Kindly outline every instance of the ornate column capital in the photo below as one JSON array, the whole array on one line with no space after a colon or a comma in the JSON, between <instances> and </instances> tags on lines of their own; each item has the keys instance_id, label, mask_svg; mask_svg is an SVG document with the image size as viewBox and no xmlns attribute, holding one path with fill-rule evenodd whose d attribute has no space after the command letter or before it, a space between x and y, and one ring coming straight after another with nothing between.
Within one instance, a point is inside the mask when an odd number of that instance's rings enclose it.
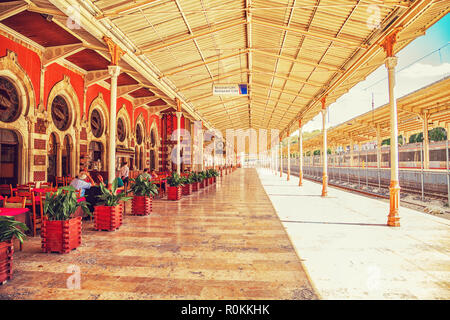
<instances>
[{"instance_id":1,"label":"ornate column capital","mask_svg":"<svg viewBox=\"0 0 450 320\"><path fill-rule=\"evenodd\" d=\"M394 69L397 65L398 61L398 58L394 56L390 56L385 59L385 65L388 70Z\"/></svg>"},{"instance_id":2,"label":"ornate column capital","mask_svg":"<svg viewBox=\"0 0 450 320\"><path fill-rule=\"evenodd\" d=\"M121 70L120 66L115 65L111 65L109 66L108 67L108 71L110 76L113 77L118 77L120 74L120 70Z\"/></svg>"},{"instance_id":3,"label":"ornate column capital","mask_svg":"<svg viewBox=\"0 0 450 320\"><path fill-rule=\"evenodd\" d=\"M123 54L125 54L125 51L123 50L107 36L104 36L103 39L106 44L107 44L111 58L111 64L117 66Z\"/></svg>"},{"instance_id":4,"label":"ornate column capital","mask_svg":"<svg viewBox=\"0 0 450 320\"><path fill-rule=\"evenodd\" d=\"M176 116L179 120L181 118L183 113L182 112L178 112L177 110L176 115Z\"/></svg>"}]
</instances>

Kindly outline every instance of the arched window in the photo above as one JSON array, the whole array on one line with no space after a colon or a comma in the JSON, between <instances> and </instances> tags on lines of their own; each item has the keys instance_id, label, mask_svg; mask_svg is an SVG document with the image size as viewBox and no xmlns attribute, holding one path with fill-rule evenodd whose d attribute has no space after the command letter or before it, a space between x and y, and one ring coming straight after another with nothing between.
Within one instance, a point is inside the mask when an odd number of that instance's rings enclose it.
<instances>
[{"instance_id":1,"label":"arched window","mask_svg":"<svg viewBox=\"0 0 450 320\"><path fill-rule=\"evenodd\" d=\"M16 120L19 116L21 112L21 108L18 91L14 84L5 77L0 77L0 121L5 122L12 122Z\"/></svg>"},{"instance_id":2,"label":"arched window","mask_svg":"<svg viewBox=\"0 0 450 320\"><path fill-rule=\"evenodd\" d=\"M64 131L68 129L70 125L71 121L71 115L69 107L67 102L65 98L61 95L57 95L52 101L51 110L51 116L54 123L57 129Z\"/></svg>"}]
</instances>

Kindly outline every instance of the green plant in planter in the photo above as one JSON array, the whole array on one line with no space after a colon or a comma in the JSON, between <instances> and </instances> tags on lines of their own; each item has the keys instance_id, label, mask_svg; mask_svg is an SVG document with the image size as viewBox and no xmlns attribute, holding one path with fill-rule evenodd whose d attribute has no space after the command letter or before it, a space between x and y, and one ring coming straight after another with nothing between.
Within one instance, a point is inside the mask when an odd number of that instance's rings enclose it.
<instances>
[{"instance_id":1,"label":"green plant in planter","mask_svg":"<svg viewBox=\"0 0 450 320\"><path fill-rule=\"evenodd\" d=\"M217 177L219 176L219 172L217 170L213 169L209 169L208 171L210 172L210 176L213 177Z\"/></svg>"},{"instance_id":2,"label":"green plant in planter","mask_svg":"<svg viewBox=\"0 0 450 320\"><path fill-rule=\"evenodd\" d=\"M190 175L192 179L193 182L198 182L200 183L203 179L201 175L199 174L201 173L192 172Z\"/></svg>"},{"instance_id":3,"label":"green plant in planter","mask_svg":"<svg viewBox=\"0 0 450 320\"><path fill-rule=\"evenodd\" d=\"M204 172L205 174L205 178L211 178L212 177L210 169L209 169Z\"/></svg>"},{"instance_id":4,"label":"green plant in planter","mask_svg":"<svg viewBox=\"0 0 450 320\"><path fill-rule=\"evenodd\" d=\"M201 182L207 178L206 172L204 171L202 171L198 173L200 177L201 180L199 181Z\"/></svg>"},{"instance_id":5,"label":"green plant in planter","mask_svg":"<svg viewBox=\"0 0 450 320\"><path fill-rule=\"evenodd\" d=\"M178 173L177 172L173 172L172 175L167 178L167 182L169 186L174 187L182 187L184 184L182 179Z\"/></svg>"},{"instance_id":6,"label":"green plant in planter","mask_svg":"<svg viewBox=\"0 0 450 320\"><path fill-rule=\"evenodd\" d=\"M183 185L191 184L193 181L192 177L191 176L190 174L189 176L187 176L181 177L181 182L182 180Z\"/></svg>"},{"instance_id":7,"label":"green plant in planter","mask_svg":"<svg viewBox=\"0 0 450 320\"><path fill-rule=\"evenodd\" d=\"M120 200L121 201L126 201L132 199L132 197L128 197L126 192L121 192L117 194L116 193L118 185L118 180L119 179L115 178L112 184L112 187L110 191L102 182L100 185L101 192L102 194L98 196L97 197L101 200L99 204L101 205L114 207L118 205Z\"/></svg>"},{"instance_id":8,"label":"green plant in planter","mask_svg":"<svg viewBox=\"0 0 450 320\"><path fill-rule=\"evenodd\" d=\"M8 216L0 216L0 242L10 241L15 236L22 244L26 237L24 231L28 230L27 226L23 223L15 220L14 217Z\"/></svg>"},{"instance_id":9,"label":"green plant in planter","mask_svg":"<svg viewBox=\"0 0 450 320\"><path fill-rule=\"evenodd\" d=\"M147 179L145 179L141 176L139 176L135 179L130 179L131 181L131 186L129 191L131 192L136 196L148 196L148 197L157 195L158 193L158 187L150 181Z\"/></svg>"},{"instance_id":10,"label":"green plant in planter","mask_svg":"<svg viewBox=\"0 0 450 320\"><path fill-rule=\"evenodd\" d=\"M53 221L68 220L72 218L74 214L78 207L82 208L85 214L91 215L91 212L89 210L85 201L78 202L75 188L71 186L67 186L65 187L60 187L56 192L52 194L48 192L46 196L43 209L46 216L48 220Z\"/></svg>"}]
</instances>

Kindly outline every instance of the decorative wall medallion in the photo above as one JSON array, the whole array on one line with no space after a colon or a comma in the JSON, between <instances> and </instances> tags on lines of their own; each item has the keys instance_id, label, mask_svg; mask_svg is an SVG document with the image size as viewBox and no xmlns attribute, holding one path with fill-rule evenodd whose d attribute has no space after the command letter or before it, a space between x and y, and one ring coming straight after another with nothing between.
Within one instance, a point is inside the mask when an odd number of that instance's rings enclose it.
<instances>
[{"instance_id":1,"label":"decorative wall medallion","mask_svg":"<svg viewBox=\"0 0 450 320\"><path fill-rule=\"evenodd\" d=\"M54 99L51 106L51 113L52 119L55 125L59 130L63 131L67 130L70 125L70 115L69 108L67 102L62 96L58 95Z\"/></svg>"},{"instance_id":2,"label":"decorative wall medallion","mask_svg":"<svg viewBox=\"0 0 450 320\"><path fill-rule=\"evenodd\" d=\"M93 110L92 114L91 115L91 130L93 134L96 138L100 138L102 136L103 132L103 121L101 116L98 110Z\"/></svg>"},{"instance_id":3,"label":"decorative wall medallion","mask_svg":"<svg viewBox=\"0 0 450 320\"><path fill-rule=\"evenodd\" d=\"M12 122L16 120L19 116L21 112L20 107L18 91L17 90L13 83L4 77L0 77L0 121L5 122Z\"/></svg>"},{"instance_id":4,"label":"decorative wall medallion","mask_svg":"<svg viewBox=\"0 0 450 320\"><path fill-rule=\"evenodd\" d=\"M117 128L117 135L120 142L123 142L125 140L126 136L126 129L122 118L120 118L118 119Z\"/></svg>"}]
</instances>

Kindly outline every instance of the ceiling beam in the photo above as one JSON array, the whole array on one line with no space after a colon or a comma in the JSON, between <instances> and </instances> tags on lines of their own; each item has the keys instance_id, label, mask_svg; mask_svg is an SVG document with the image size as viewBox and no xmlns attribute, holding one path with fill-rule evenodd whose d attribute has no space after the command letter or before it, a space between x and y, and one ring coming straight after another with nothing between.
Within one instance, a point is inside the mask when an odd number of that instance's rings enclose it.
<instances>
[{"instance_id":1,"label":"ceiling beam","mask_svg":"<svg viewBox=\"0 0 450 320\"><path fill-rule=\"evenodd\" d=\"M221 79L225 79L233 76L248 72L247 68L243 70L239 69L236 69L229 72L228 72L224 75L218 75L212 78L208 78L204 80L197 81L193 84L185 86L179 87L177 91L177 92L190 89L207 84L218 81Z\"/></svg>"},{"instance_id":2,"label":"ceiling beam","mask_svg":"<svg viewBox=\"0 0 450 320\"><path fill-rule=\"evenodd\" d=\"M327 40L331 42L339 43L346 46L349 46L365 48L368 46L362 45L356 41L339 38L332 36L327 36L326 34L309 31L303 30L296 28L285 26L281 24L277 24L265 21L260 18L255 18L252 22L259 25L286 31L303 35L305 36L322 40Z\"/></svg>"},{"instance_id":3,"label":"ceiling beam","mask_svg":"<svg viewBox=\"0 0 450 320\"><path fill-rule=\"evenodd\" d=\"M322 84L319 83L311 80L302 79L291 76L285 76L278 74L276 74L271 71L266 70L261 68L254 67L252 73L253 74L255 74L260 73L269 75L276 78L284 79L289 81L298 82L307 85L321 88Z\"/></svg>"},{"instance_id":4,"label":"ceiling beam","mask_svg":"<svg viewBox=\"0 0 450 320\"><path fill-rule=\"evenodd\" d=\"M146 0L144 1L138 2L134 1L135 3L128 6L127 7L116 10L111 10L105 11L101 14L95 17L98 21L99 20L109 17L117 17L126 14L127 11L130 11L140 9L143 7L158 1L161 1L159 0ZM117 7L123 5L121 4L120 4L115 6L115 5L108 7L109 9ZM125 2L129 4L130 1Z\"/></svg>"},{"instance_id":5,"label":"ceiling beam","mask_svg":"<svg viewBox=\"0 0 450 320\"><path fill-rule=\"evenodd\" d=\"M154 42L146 45L141 46L139 54L144 54L149 53L175 45L184 42L202 37L219 31L228 29L237 26L247 23L245 20L238 20L240 21L230 23L229 21L222 23L216 24L213 28L207 27L209 28L203 28L192 31L196 33L188 36L182 35L184 36L179 36L168 39L167 40Z\"/></svg>"},{"instance_id":6,"label":"ceiling beam","mask_svg":"<svg viewBox=\"0 0 450 320\"><path fill-rule=\"evenodd\" d=\"M85 49L85 48L82 43L77 43L75 44L64 45L60 46L46 47L44 53L43 52L42 64L44 68L60 59L63 59L67 57Z\"/></svg>"},{"instance_id":7,"label":"ceiling beam","mask_svg":"<svg viewBox=\"0 0 450 320\"><path fill-rule=\"evenodd\" d=\"M85 77L85 86L88 87L92 85L100 82L109 78L110 78L110 75L108 70L94 70L92 71L88 71Z\"/></svg>"},{"instance_id":8,"label":"ceiling beam","mask_svg":"<svg viewBox=\"0 0 450 320\"><path fill-rule=\"evenodd\" d=\"M178 73L192 69L209 64L210 63L217 62L226 59L234 57L240 55L245 54L249 51L247 49L245 50L228 55L210 58L205 60L204 62L196 63L190 63L185 65L168 71L159 76L160 80L161 79L177 73Z\"/></svg>"},{"instance_id":9,"label":"ceiling beam","mask_svg":"<svg viewBox=\"0 0 450 320\"><path fill-rule=\"evenodd\" d=\"M118 98L126 95L143 87L139 84L135 84L137 85L128 85L118 86L117 89L117 96Z\"/></svg>"},{"instance_id":10,"label":"ceiling beam","mask_svg":"<svg viewBox=\"0 0 450 320\"><path fill-rule=\"evenodd\" d=\"M221 101L210 105L197 107L195 109L196 111L200 111L206 109L208 109L215 106L228 103L231 102L244 98L246 98L246 96L241 96L227 100L223 100Z\"/></svg>"},{"instance_id":11,"label":"ceiling beam","mask_svg":"<svg viewBox=\"0 0 450 320\"><path fill-rule=\"evenodd\" d=\"M18 3L12 7L11 3L0 3L0 21L4 20L8 18L24 11L28 9L29 5L28 4L21 1L15 1Z\"/></svg>"},{"instance_id":12,"label":"ceiling beam","mask_svg":"<svg viewBox=\"0 0 450 320\"><path fill-rule=\"evenodd\" d=\"M324 63L317 63L307 59L303 58L298 59L285 56L286 55L281 55L270 53L266 51L258 49L252 49L254 52L268 56L293 62L310 66L326 70L332 72L336 72L343 73L344 71L339 69L338 67Z\"/></svg>"},{"instance_id":13,"label":"ceiling beam","mask_svg":"<svg viewBox=\"0 0 450 320\"><path fill-rule=\"evenodd\" d=\"M258 87L265 88L279 92L283 94L287 94L303 98L307 99L311 99L312 97L313 96L301 94L294 91L284 90L273 87L266 85L254 82L253 85Z\"/></svg>"}]
</instances>

